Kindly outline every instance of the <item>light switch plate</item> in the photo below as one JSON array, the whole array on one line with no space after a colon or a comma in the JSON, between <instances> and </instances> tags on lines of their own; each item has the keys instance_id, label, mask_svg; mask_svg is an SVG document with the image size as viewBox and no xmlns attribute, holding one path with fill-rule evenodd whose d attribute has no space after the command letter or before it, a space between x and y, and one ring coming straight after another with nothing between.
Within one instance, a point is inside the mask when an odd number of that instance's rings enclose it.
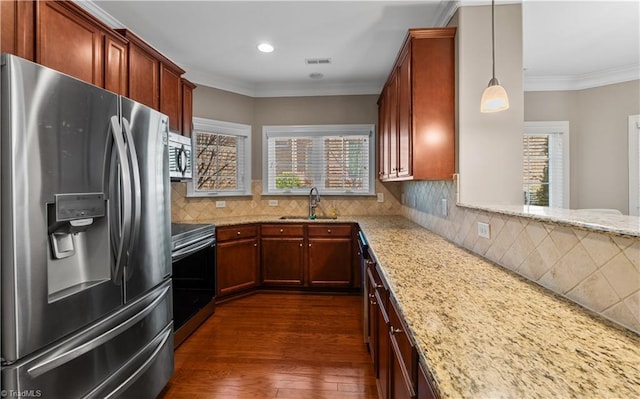
<instances>
[{"instance_id":1,"label":"light switch plate","mask_svg":"<svg viewBox=\"0 0 640 399\"><path fill-rule=\"evenodd\" d=\"M382 193L377 193L377 202L381 203L384 202L384 194Z\"/></svg>"},{"instance_id":2,"label":"light switch plate","mask_svg":"<svg viewBox=\"0 0 640 399\"><path fill-rule=\"evenodd\" d=\"M277 207L278 205L278 200L269 200L269 206L273 207Z\"/></svg>"},{"instance_id":3,"label":"light switch plate","mask_svg":"<svg viewBox=\"0 0 640 399\"><path fill-rule=\"evenodd\" d=\"M478 236L483 238L490 239L490 224L488 223L482 222L478 222L477 225L478 232Z\"/></svg>"},{"instance_id":4,"label":"light switch plate","mask_svg":"<svg viewBox=\"0 0 640 399\"><path fill-rule=\"evenodd\" d=\"M226 207L226 201L216 201L216 208L222 208Z\"/></svg>"}]
</instances>

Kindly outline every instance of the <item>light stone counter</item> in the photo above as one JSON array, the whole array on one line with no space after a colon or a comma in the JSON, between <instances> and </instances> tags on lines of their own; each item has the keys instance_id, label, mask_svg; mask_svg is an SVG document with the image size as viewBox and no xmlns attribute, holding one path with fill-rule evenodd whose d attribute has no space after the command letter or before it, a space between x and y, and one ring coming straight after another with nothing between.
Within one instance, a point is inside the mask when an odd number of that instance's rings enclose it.
<instances>
[{"instance_id":1,"label":"light stone counter","mask_svg":"<svg viewBox=\"0 0 640 399\"><path fill-rule=\"evenodd\" d=\"M623 398L640 398L640 337L596 315L509 271L459 247L400 216L341 216L336 220L318 220L314 222L357 222L365 233L383 274L408 325L422 362L431 371L441 398L470 398L477 399L500 398L582 398L586 399ZM249 216L205 221L221 226L243 223L305 222L309 220L280 220L271 216Z\"/></svg>"},{"instance_id":2,"label":"light stone counter","mask_svg":"<svg viewBox=\"0 0 640 399\"><path fill-rule=\"evenodd\" d=\"M442 398L640 398L640 337L524 279L461 248L401 217L359 217L358 221L369 242L386 280L412 332L421 359L432 372Z\"/></svg>"}]
</instances>

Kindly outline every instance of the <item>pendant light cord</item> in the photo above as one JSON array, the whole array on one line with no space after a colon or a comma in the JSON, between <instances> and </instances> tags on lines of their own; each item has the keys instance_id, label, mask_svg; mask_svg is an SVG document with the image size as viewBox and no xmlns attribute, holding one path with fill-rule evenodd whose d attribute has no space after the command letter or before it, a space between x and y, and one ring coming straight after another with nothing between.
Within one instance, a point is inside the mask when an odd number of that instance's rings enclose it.
<instances>
[{"instance_id":1,"label":"pendant light cord","mask_svg":"<svg viewBox=\"0 0 640 399\"><path fill-rule=\"evenodd\" d=\"M495 19L494 14L495 4L495 0L492 0L492 23L491 27L492 31L492 78L495 79L495 34L494 21Z\"/></svg>"}]
</instances>

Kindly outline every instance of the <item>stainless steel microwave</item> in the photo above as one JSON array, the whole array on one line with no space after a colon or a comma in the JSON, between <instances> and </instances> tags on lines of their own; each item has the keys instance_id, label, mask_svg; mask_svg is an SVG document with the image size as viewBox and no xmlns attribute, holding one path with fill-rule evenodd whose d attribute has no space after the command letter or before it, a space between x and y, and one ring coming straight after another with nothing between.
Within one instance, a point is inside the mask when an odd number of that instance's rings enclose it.
<instances>
[{"instance_id":1,"label":"stainless steel microwave","mask_svg":"<svg viewBox=\"0 0 640 399\"><path fill-rule=\"evenodd\" d=\"M169 132L169 159L170 177L172 181L182 181L192 179L192 147L191 138L183 136L177 133Z\"/></svg>"}]
</instances>

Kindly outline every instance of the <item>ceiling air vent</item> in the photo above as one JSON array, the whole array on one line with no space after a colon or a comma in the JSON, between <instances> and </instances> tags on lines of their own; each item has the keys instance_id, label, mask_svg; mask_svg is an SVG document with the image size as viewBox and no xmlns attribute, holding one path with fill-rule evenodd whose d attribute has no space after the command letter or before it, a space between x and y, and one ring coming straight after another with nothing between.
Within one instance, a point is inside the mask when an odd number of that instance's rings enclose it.
<instances>
[{"instance_id":1,"label":"ceiling air vent","mask_svg":"<svg viewBox=\"0 0 640 399\"><path fill-rule=\"evenodd\" d=\"M331 64L331 58L308 58L310 59L305 59L306 64L309 65L320 65Z\"/></svg>"}]
</instances>

